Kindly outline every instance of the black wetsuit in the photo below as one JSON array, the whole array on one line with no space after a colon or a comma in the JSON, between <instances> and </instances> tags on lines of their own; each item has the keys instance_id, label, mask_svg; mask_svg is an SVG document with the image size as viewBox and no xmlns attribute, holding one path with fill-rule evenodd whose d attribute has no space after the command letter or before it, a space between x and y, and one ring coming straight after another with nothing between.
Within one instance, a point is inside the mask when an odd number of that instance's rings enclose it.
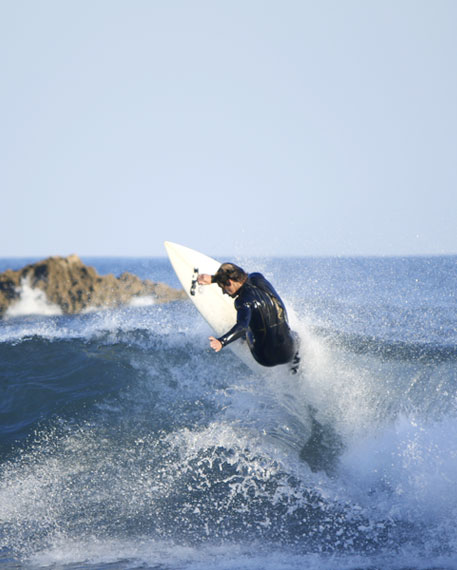
<instances>
[{"instance_id":1,"label":"black wetsuit","mask_svg":"<svg viewBox=\"0 0 457 570\"><path fill-rule=\"evenodd\" d=\"M218 339L224 346L242 337L246 338L252 354L257 362L265 366L273 366L287 363L293 360L296 350L295 342L288 324L285 306L272 285L259 273L252 273L236 294L235 305L237 312L237 323L228 332Z\"/></svg>"}]
</instances>

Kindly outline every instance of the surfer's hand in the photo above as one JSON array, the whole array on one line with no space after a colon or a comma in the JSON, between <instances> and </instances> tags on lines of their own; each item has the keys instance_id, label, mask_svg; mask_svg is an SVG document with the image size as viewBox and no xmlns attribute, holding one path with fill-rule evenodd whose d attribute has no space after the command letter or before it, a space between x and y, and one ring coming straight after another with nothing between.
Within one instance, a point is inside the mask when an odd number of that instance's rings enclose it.
<instances>
[{"instance_id":1,"label":"surfer's hand","mask_svg":"<svg viewBox=\"0 0 457 570\"><path fill-rule=\"evenodd\" d=\"M219 340L212 336L209 337L211 347L215 352L219 352L222 348L222 344Z\"/></svg>"},{"instance_id":2,"label":"surfer's hand","mask_svg":"<svg viewBox=\"0 0 457 570\"><path fill-rule=\"evenodd\" d=\"M208 285L212 283L212 276L207 274L199 274L197 278L198 284L203 285Z\"/></svg>"}]
</instances>

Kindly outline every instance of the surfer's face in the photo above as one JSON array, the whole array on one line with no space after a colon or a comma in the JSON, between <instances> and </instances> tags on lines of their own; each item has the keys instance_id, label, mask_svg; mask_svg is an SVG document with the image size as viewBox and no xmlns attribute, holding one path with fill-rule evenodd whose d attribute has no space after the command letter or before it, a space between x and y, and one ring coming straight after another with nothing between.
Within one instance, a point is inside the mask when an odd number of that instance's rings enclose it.
<instances>
[{"instance_id":1,"label":"surfer's face","mask_svg":"<svg viewBox=\"0 0 457 570\"><path fill-rule=\"evenodd\" d=\"M222 289L225 294L227 294L232 297L236 295L242 284L236 281L231 280L229 279L226 284L222 286Z\"/></svg>"}]
</instances>

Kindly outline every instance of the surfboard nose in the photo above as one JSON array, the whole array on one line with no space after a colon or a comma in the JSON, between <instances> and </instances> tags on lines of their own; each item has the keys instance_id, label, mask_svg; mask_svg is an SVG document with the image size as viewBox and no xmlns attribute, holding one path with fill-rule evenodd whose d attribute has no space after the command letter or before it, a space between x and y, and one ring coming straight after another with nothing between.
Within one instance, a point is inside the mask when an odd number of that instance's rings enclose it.
<instances>
[{"instance_id":1,"label":"surfboard nose","mask_svg":"<svg viewBox=\"0 0 457 570\"><path fill-rule=\"evenodd\" d=\"M177 246L179 245L173 242L168 241L164 241L164 246L167 252L168 253L174 249L176 249L176 245Z\"/></svg>"}]
</instances>

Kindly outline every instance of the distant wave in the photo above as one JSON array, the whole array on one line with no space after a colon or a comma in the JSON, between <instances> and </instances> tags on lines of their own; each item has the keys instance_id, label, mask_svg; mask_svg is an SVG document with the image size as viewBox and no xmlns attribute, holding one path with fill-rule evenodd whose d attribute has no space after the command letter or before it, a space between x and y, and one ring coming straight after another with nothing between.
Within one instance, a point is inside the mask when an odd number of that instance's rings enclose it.
<instances>
[{"instance_id":1,"label":"distant wave","mask_svg":"<svg viewBox=\"0 0 457 570\"><path fill-rule=\"evenodd\" d=\"M317 335L324 338L331 343L357 354L370 354L384 359L407 360L418 360L422 362L432 362L457 361L457 345L442 345L434 343L429 343L402 341L392 341L369 335L363 335L332 330L321 327L316 327L313 330Z\"/></svg>"},{"instance_id":2,"label":"distant wave","mask_svg":"<svg viewBox=\"0 0 457 570\"><path fill-rule=\"evenodd\" d=\"M130 300L129 305L129 306L136 307L145 307L150 306L155 304L155 298L152 296L141 296L139 297L134 297Z\"/></svg>"}]
</instances>

